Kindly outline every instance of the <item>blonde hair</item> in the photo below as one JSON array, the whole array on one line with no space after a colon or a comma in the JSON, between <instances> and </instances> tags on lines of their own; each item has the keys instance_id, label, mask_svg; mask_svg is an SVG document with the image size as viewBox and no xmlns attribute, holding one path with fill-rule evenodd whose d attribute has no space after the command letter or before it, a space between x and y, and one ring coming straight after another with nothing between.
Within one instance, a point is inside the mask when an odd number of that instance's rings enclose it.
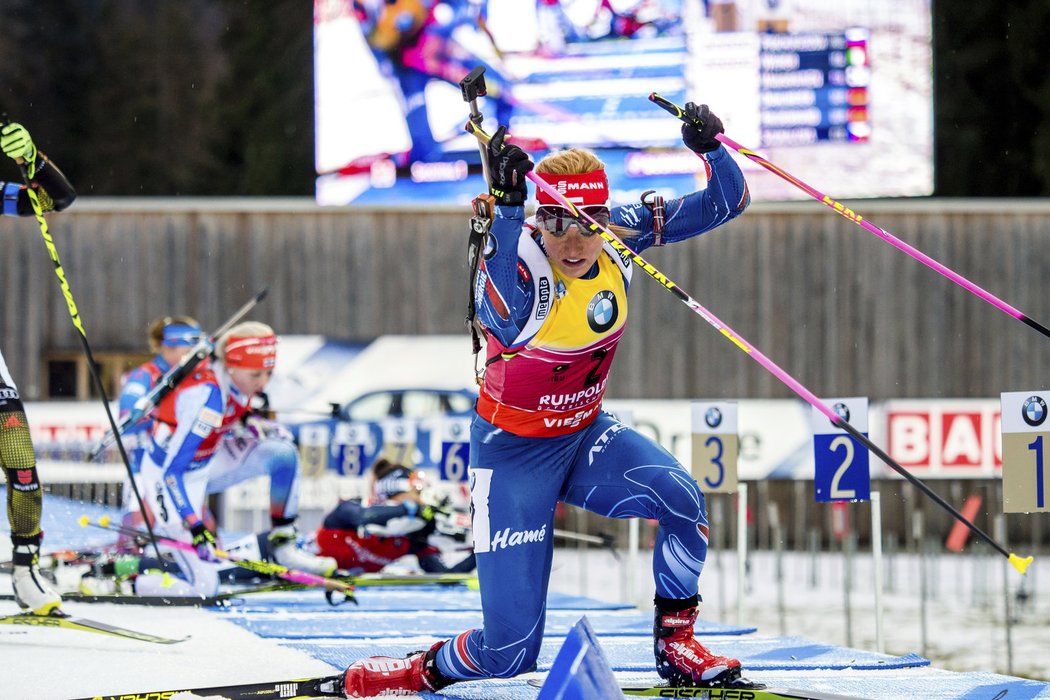
<instances>
[{"instance_id":1,"label":"blonde hair","mask_svg":"<svg viewBox=\"0 0 1050 700\"><path fill-rule=\"evenodd\" d=\"M147 332L148 345L151 352L156 354L160 352L164 337L164 330L169 326L175 324L182 324L200 327L200 323L192 317L185 315L178 315L174 316L167 316L156 318L149 324Z\"/></svg>"},{"instance_id":2,"label":"blonde hair","mask_svg":"<svg viewBox=\"0 0 1050 700\"><path fill-rule=\"evenodd\" d=\"M535 166L535 171L550 174L558 175L581 174L598 170L605 170L605 164L591 151L579 148L572 148L566 150L554 152L541 159ZM640 231L610 223L608 228L620 238L637 236Z\"/></svg>"},{"instance_id":3,"label":"blonde hair","mask_svg":"<svg viewBox=\"0 0 1050 700\"><path fill-rule=\"evenodd\" d=\"M238 324L222 335L216 345L216 354L219 359L225 362L226 356L226 349L228 342L231 337L238 337L242 338L253 337L262 337L276 335L273 329L268 325L264 323L253 321L249 321Z\"/></svg>"},{"instance_id":4,"label":"blonde hair","mask_svg":"<svg viewBox=\"0 0 1050 700\"><path fill-rule=\"evenodd\" d=\"M605 164L592 152L584 149L573 148L562 151L553 152L542 159L535 166L535 171L552 174L580 174L605 169Z\"/></svg>"}]
</instances>

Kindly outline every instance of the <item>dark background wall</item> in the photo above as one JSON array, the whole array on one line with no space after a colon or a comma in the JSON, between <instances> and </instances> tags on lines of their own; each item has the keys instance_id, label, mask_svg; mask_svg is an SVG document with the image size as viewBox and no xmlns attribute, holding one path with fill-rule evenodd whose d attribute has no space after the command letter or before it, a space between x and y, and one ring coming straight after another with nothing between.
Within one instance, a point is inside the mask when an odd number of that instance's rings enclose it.
<instances>
[{"instance_id":1,"label":"dark background wall","mask_svg":"<svg viewBox=\"0 0 1050 700\"><path fill-rule=\"evenodd\" d=\"M182 198L157 201L87 200L52 218L70 283L93 347L100 351L142 351L146 325L162 308L190 314L212 329L264 285L273 291L251 316L285 332L364 340L384 334L464 333L466 219L462 209L320 208L308 200L194 200ZM913 397L995 397L1002 391L1043 387L1050 368L1044 337L823 206L812 203L756 204L742 217L695 240L645 253L649 260L727 324L819 396L864 395L876 400ZM1050 238L1050 201L1013 200L1007 215L996 200L933 200L867 202L860 213L1045 324L1050 323L1050 301L1044 286L1050 275L1050 256L1035 254ZM776 398L792 396L783 385L657 284L637 271L630 309L632 328L621 343L609 388L610 396L650 398ZM26 397L44 395L43 361L49 356L79 357L79 343L34 221L0 218L4 255L0 257L0 336L5 356Z\"/></svg>"},{"instance_id":2,"label":"dark background wall","mask_svg":"<svg viewBox=\"0 0 1050 700\"><path fill-rule=\"evenodd\" d=\"M311 195L313 191L312 3L302 0L4 0L0 5L0 109L27 124L43 149L58 159L85 195ZM1050 4L1044 0L935 0L934 8L936 196L1045 196L1050 190L1050 72L1045 70L1043 35L1050 24Z\"/></svg>"},{"instance_id":3,"label":"dark background wall","mask_svg":"<svg viewBox=\"0 0 1050 700\"><path fill-rule=\"evenodd\" d=\"M4 0L0 5L0 108L28 125L41 148L55 157L84 197L55 223L60 249L97 350L141 350L143 325L161 308L185 311L214 327L229 307L265 283L276 286L262 313L282 330L364 339L382 332L459 332L463 294L458 270L447 281L429 267L434 261L462 264L463 213L451 211L427 218L416 212L319 212L307 203L313 191L312 4L301 0L180 0ZM1026 350L1033 333L812 202L808 208L755 207L730 230L705 237L680 256L655 252L651 259L770 356L822 394L986 396L1015 385L1044 363ZM956 197L1045 197L1050 188L1050 78L1043 68L1041 34L1050 23L1050 3L1040 0L934 2L936 203L861 204L857 210L1034 316L1045 319L1040 248L1047 234L1046 210L1011 200L971 205ZM720 344L685 308L641 283L632 304L647 329L630 334L617 367L622 377L648 376L644 383L623 382L612 390L622 396L783 396L785 391L767 373L738 370L749 363ZM0 220L4 248L0 329L5 356L29 397L43 394L42 355L79 349L32 223ZM130 210L90 202L96 196L156 196L301 196L290 214L259 200L206 207L166 204ZM12 164L0 161L0 179L18 178ZM408 253L400 271L379 267ZM670 370L649 375L653 362Z\"/></svg>"}]
</instances>

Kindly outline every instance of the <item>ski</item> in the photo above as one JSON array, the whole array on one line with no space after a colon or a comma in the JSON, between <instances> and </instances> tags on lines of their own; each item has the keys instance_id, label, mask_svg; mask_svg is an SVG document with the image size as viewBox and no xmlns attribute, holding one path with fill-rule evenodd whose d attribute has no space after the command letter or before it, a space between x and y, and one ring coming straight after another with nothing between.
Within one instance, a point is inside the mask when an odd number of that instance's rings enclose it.
<instances>
[{"instance_id":1,"label":"ski","mask_svg":"<svg viewBox=\"0 0 1050 700\"><path fill-rule=\"evenodd\" d=\"M838 696L802 690L766 688L761 689L735 688L710 688L655 686L646 687L628 686L620 686L625 696L632 697L683 698L701 698L707 700L846 700L845 696Z\"/></svg>"},{"instance_id":2,"label":"ski","mask_svg":"<svg viewBox=\"0 0 1050 700\"><path fill-rule=\"evenodd\" d=\"M174 644L184 641L189 637L178 639L157 636L125 628L113 626L106 623L85 618L75 617L60 611L55 611L46 616L35 615L31 613L24 613L0 617L0 624L71 629L160 644Z\"/></svg>"},{"instance_id":3,"label":"ski","mask_svg":"<svg viewBox=\"0 0 1050 700\"><path fill-rule=\"evenodd\" d=\"M63 592L61 595L63 602L92 603L110 603L114 604L171 607L228 607L231 603L231 599L238 597L239 593L220 594L216 596L198 597L152 596L141 596L127 593L91 594L75 592ZM14 600L13 594L0 594L0 600Z\"/></svg>"},{"instance_id":4,"label":"ski","mask_svg":"<svg viewBox=\"0 0 1050 700\"><path fill-rule=\"evenodd\" d=\"M260 683L251 683L202 688L180 688L158 691L143 691L131 693L107 694L98 694L75 700L126 700L130 698L168 698L178 693L190 693L194 695L208 696L217 695L232 700L294 700L331 697L345 698L342 691L343 675L338 675Z\"/></svg>"},{"instance_id":5,"label":"ski","mask_svg":"<svg viewBox=\"0 0 1050 700\"><path fill-rule=\"evenodd\" d=\"M238 598L253 594L297 590L315 590L315 588L302 584L283 582L277 582L226 590L211 596L143 596L132 593L108 593L92 594L75 591L59 592L64 602L91 603L109 603L113 604L170 607L229 607L236 604ZM15 600L14 594L9 593L0 594L0 600Z\"/></svg>"},{"instance_id":6,"label":"ski","mask_svg":"<svg viewBox=\"0 0 1050 700\"><path fill-rule=\"evenodd\" d=\"M426 585L437 586L464 586L470 589L478 589L477 573L445 573L399 574L374 573L348 574L337 572L332 575L333 579L352 585L356 588L368 587ZM307 587L304 584L293 582L284 582L274 586L286 590L299 590Z\"/></svg>"},{"instance_id":7,"label":"ski","mask_svg":"<svg viewBox=\"0 0 1050 700\"><path fill-rule=\"evenodd\" d=\"M382 586L427 585L452 586L464 585L469 589L476 589L478 585L477 573L429 573L400 575L381 573L365 573L350 577L357 587Z\"/></svg>"},{"instance_id":8,"label":"ski","mask_svg":"<svg viewBox=\"0 0 1050 700\"><path fill-rule=\"evenodd\" d=\"M673 687L664 685L644 686L621 684L620 688L624 695L630 697L685 698L697 698L707 700L852 700L846 696L835 695L803 690L776 688L766 688L762 683L755 683L750 687L739 686L735 687ZM542 687L545 679L529 679L527 684L537 687Z\"/></svg>"}]
</instances>

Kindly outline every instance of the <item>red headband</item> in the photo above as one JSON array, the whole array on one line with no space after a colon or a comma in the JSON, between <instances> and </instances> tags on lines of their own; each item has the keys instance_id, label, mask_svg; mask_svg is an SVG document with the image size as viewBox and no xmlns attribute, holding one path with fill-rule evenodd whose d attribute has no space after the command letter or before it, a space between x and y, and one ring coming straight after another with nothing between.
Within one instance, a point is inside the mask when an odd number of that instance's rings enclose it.
<instances>
[{"instance_id":1,"label":"red headband","mask_svg":"<svg viewBox=\"0 0 1050 700\"><path fill-rule=\"evenodd\" d=\"M235 367L260 370L271 370L275 367L277 348L277 337L274 335L244 337L232 336L228 339L225 350L225 364L229 367Z\"/></svg>"},{"instance_id":2,"label":"red headband","mask_svg":"<svg viewBox=\"0 0 1050 700\"><path fill-rule=\"evenodd\" d=\"M603 168L580 174L556 174L537 172L538 177L551 185L570 202L577 206L609 206L609 189L607 175ZM537 188L537 201L542 206L561 206L559 202L541 189Z\"/></svg>"}]
</instances>

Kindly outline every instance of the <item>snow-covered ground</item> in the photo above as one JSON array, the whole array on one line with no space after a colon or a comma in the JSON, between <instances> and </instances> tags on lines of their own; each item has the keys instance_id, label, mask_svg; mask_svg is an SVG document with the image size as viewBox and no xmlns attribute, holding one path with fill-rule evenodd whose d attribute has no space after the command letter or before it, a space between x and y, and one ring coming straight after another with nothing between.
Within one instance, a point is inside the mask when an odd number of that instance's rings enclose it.
<instances>
[{"instance_id":1,"label":"snow-covered ground","mask_svg":"<svg viewBox=\"0 0 1050 700\"><path fill-rule=\"evenodd\" d=\"M64 607L69 613L156 635L191 638L176 645L158 645L70 630L0 625L0 651L7 667L0 689L0 697L12 700L62 700L138 690L158 690L184 687L190 678L195 687L329 674L333 668L304 653L281 647L272 641L259 638L209 612L190 608L147 608L135 606L66 603ZM5 614L18 612L14 602L2 601L0 607ZM10 590L6 580L0 589Z\"/></svg>"},{"instance_id":2,"label":"snow-covered ground","mask_svg":"<svg viewBox=\"0 0 1050 700\"><path fill-rule=\"evenodd\" d=\"M1028 602L1021 606L1016 595L1023 579L1001 555L936 555L926 559L928 597L925 608L926 642L923 646L923 608L919 593L922 583L918 556L899 554L883 560L883 653L899 655L914 651L930 659L935 667L957 671L989 671L1050 682L1050 564L1036 557L1023 580ZM847 624L845 587L846 565L843 555L824 553L815 558L805 554L784 553L781 565L783 585L778 585L776 554L769 552L752 552L743 602L743 617L738 619L738 569L736 552L711 552L701 580L702 616L712 620L756 626L759 634L803 636L821 642L877 652L873 563L870 553L853 556L852 591L849 597L850 624ZM634 593L620 566L608 552L590 551L584 561L574 552L558 552L552 577L552 590L568 593L584 593L603 600L628 601L645 608L653 595L649 556L640 556L634 570ZM1004 573L1009 585L1012 623L1008 646L1005 619Z\"/></svg>"},{"instance_id":3,"label":"snow-covered ground","mask_svg":"<svg viewBox=\"0 0 1050 700\"><path fill-rule=\"evenodd\" d=\"M7 666L1 697L58 700L139 690L205 686L330 674L338 669L270 639L262 639L208 611L182 608L154 608L66 603L67 612L159 635L192 638L177 645L161 646L73 631L0 626L0 647ZM1004 560L987 556L940 557L929 562L931 598L927 603L927 648L923 649L917 558L899 555L885 567L894 589L884 595L884 640L886 654L922 653L933 661L934 668L1008 673L1002 590ZM837 555L785 555L783 561L783 596L778 591L775 554L761 551L751 555L750 586L744 598L743 621L765 635L794 634L827 643L876 651L871 558L858 555L853 559L852 636L847 638L843 581L844 561ZM585 593L602 600L621 601L630 591L625 565L633 572L636 600L652 599L648 557L631 565L623 555L618 563L607 551L557 551L551 589L568 594ZM1012 675L1050 680L1050 592L1038 586L1046 567L1038 560L1030 567L1026 587L1032 594L1011 631ZM736 561L733 552L712 556L702 579L706 618L737 622ZM15 604L0 601L0 613L14 613ZM1010 574L1011 593L1016 593L1019 576ZM0 593L10 589L6 577L0 577Z\"/></svg>"}]
</instances>

